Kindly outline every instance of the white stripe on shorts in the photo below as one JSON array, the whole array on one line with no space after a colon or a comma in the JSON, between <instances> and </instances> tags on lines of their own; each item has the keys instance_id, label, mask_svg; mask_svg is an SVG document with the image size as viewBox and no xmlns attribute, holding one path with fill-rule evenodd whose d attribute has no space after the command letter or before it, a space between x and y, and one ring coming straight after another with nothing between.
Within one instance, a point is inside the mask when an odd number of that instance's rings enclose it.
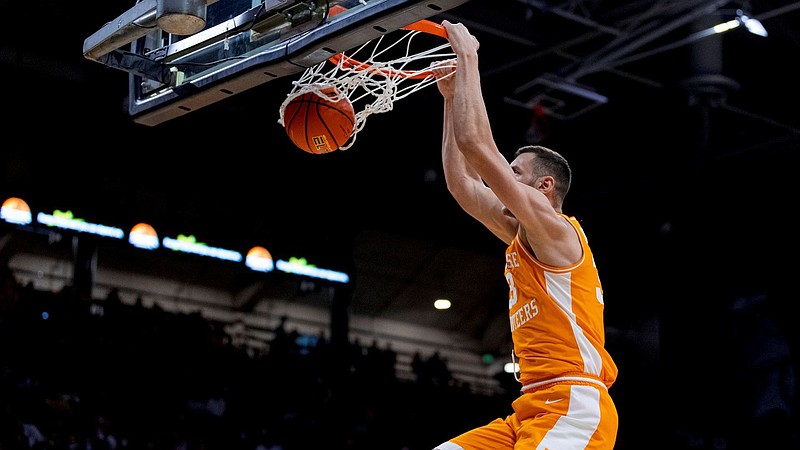
<instances>
[{"instance_id":1,"label":"white stripe on shorts","mask_svg":"<svg viewBox=\"0 0 800 450\"><path fill-rule=\"evenodd\" d=\"M446 442L442 444L441 444L433 449L434 450L464 450L462 447L454 443L450 442Z\"/></svg>"}]
</instances>

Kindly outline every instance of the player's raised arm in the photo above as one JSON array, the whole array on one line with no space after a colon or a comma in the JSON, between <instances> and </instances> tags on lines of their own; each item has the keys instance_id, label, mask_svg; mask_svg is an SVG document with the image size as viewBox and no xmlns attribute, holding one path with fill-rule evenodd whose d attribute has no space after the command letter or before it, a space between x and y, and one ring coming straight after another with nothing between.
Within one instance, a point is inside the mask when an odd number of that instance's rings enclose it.
<instances>
[{"instance_id":1,"label":"player's raised arm","mask_svg":"<svg viewBox=\"0 0 800 450\"><path fill-rule=\"evenodd\" d=\"M509 244L517 232L517 221L512 217L503 214L503 205L496 196L484 183L477 171L469 165L464 156L458 149L453 132L452 110L454 87L454 74L457 64L455 60L438 63L433 65L433 70L438 79L437 86L444 99L444 108L442 146L442 159L445 178L448 190L464 211L480 222L505 243Z\"/></svg>"}]
</instances>

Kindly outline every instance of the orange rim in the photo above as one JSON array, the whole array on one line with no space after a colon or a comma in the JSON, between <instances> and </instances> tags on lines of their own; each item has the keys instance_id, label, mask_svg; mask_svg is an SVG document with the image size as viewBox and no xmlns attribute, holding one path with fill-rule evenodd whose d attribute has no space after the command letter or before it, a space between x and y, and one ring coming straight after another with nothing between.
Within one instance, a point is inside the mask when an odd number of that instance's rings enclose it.
<instances>
[{"instance_id":1,"label":"orange rim","mask_svg":"<svg viewBox=\"0 0 800 450\"><path fill-rule=\"evenodd\" d=\"M371 64L359 61L340 53L329 57L329 61L337 65L341 62L343 67L355 70L363 70L389 77L400 76L409 79L423 79L433 75L432 71L428 70L420 72L418 71L412 71L385 69L373 69ZM447 39L447 32L443 25L424 19L418 21L400 28L404 30L422 32ZM328 16L331 17L346 10L347 9L339 5L334 5L329 10Z\"/></svg>"},{"instance_id":2,"label":"orange rim","mask_svg":"<svg viewBox=\"0 0 800 450\"><path fill-rule=\"evenodd\" d=\"M423 32L441 37L447 40L447 33L445 28L443 25L435 23L431 21L423 19L401 28L405 30L413 30Z\"/></svg>"}]
</instances>

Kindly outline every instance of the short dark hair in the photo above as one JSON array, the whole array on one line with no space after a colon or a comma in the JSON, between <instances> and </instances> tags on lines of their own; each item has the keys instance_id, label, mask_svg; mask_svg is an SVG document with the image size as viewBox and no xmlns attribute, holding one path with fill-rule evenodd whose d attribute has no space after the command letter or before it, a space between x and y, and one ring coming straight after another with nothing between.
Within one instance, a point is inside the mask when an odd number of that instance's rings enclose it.
<instances>
[{"instance_id":1,"label":"short dark hair","mask_svg":"<svg viewBox=\"0 0 800 450\"><path fill-rule=\"evenodd\" d=\"M562 203L571 185L572 172L568 161L561 154L544 146L532 145L520 147L514 154L515 158L521 154L526 153L534 153L538 159L536 172L533 179L547 175L553 176L556 182L556 191L559 201Z\"/></svg>"}]
</instances>

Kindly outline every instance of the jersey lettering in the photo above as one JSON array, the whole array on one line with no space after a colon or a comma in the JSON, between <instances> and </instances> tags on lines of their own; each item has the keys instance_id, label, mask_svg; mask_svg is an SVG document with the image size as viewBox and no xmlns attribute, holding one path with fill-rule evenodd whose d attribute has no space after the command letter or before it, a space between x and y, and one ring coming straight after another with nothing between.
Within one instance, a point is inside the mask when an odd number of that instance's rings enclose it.
<instances>
[{"instance_id":1,"label":"jersey lettering","mask_svg":"<svg viewBox=\"0 0 800 450\"><path fill-rule=\"evenodd\" d=\"M538 315L539 313L538 305L536 303L536 299L534 298L529 302L521 306L515 313L510 316L511 331L513 331L526 323Z\"/></svg>"},{"instance_id":2,"label":"jersey lettering","mask_svg":"<svg viewBox=\"0 0 800 450\"><path fill-rule=\"evenodd\" d=\"M506 254L506 269L518 268L520 265L517 259L517 253L515 252L510 252Z\"/></svg>"}]
</instances>

